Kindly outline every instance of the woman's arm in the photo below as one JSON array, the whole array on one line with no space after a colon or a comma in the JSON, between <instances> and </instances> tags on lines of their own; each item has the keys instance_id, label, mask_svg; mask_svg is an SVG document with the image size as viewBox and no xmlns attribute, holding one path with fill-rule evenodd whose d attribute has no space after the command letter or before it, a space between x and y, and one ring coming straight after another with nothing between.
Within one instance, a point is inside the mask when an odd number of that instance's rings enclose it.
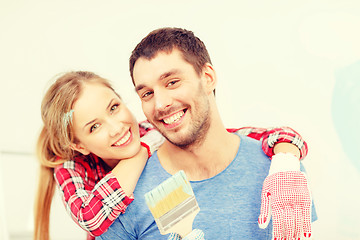
<instances>
[{"instance_id":1,"label":"woman's arm","mask_svg":"<svg viewBox=\"0 0 360 240\"><path fill-rule=\"evenodd\" d=\"M148 158L151 156L150 151L146 144L142 143L141 142L142 146L138 154L130 159L124 159L119 162L111 171L117 179L127 196L132 196L134 190L140 176L144 168Z\"/></svg>"},{"instance_id":2,"label":"woman's arm","mask_svg":"<svg viewBox=\"0 0 360 240\"><path fill-rule=\"evenodd\" d=\"M230 132L236 132L241 135L245 135L252 138L262 141L262 148L265 154L271 158L275 154L280 152L284 152L291 153L298 157L301 161L307 154L308 150L307 143L302 139L301 135L291 128L289 127L265 128L245 127L240 128L234 128L226 129ZM140 134L143 139L148 139L147 142L151 149L155 150L163 143L164 139L151 124L147 121L143 121L139 123Z\"/></svg>"},{"instance_id":3,"label":"woman's arm","mask_svg":"<svg viewBox=\"0 0 360 240\"><path fill-rule=\"evenodd\" d=\"M288 152L293 154L299 158L300 160L306 157L308 150L307 143L302 139L301 135L291 128L287 127L269 128L262 128L246 127L241 128L233 129L228 129L229 132L236 132L241 135L245 135L252 138L262 141L262 148L265 154L271 158L274 154L281 152Z\"/></svg>"},{"instance_id":4,"label":"woman's arm","mask_svg":"<svg viewBox=\"0 0 360 240\"><path fill-rule=\"evenodd\" d=\"M133 198L126 195L115 175L111 172L105 175L101 180L96 183L98 178L86 162L76 162L70 160L55 169L54 175L62 194L62 199L67 211L75 222L92 236L98 236L105 232L107 229L120 214L125 212L128 205L132 202Z\"/></svg>"},{"instance_id":5,"label":"woman's arm","mask_svg":"<svg viewBox=\"0 0 360 240\"><path fill-rule=\"evenodd\" d=\"M120 214L125 212L126 208L133 200L132 194L149 156L150 151L146 144L142 143L142 147L137 155L130 159L121 160L109 173L105 175L105 171L101 166L99 158L93 155L83 156L74 161L68 161L55 169L54 175L62 193L62 198L67 210L70 214L73 220L81 227L93 236L98 236L105 232L107 229ZM89 162L92 162L92 168Z\"/></svg>"}]
</instances>

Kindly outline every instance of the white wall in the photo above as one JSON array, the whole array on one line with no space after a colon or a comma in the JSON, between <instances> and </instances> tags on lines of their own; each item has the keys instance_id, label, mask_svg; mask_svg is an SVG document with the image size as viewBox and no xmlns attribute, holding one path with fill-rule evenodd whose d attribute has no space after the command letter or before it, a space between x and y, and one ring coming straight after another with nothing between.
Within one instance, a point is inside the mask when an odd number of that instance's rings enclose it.
<instances>
[{"instance_id":1,"label":"white wall","mask_svg":"<svg viewBox=\"0 0 360 240\"><path fill-rule=\"evenodd\" d=\"M100 1L86 0L66 1L24 0L10 1L0 0L0 55L1 77L0 99L1 105L1 132L0 149L2 153L0 175L3 179L4 191L0 196L5 206L8 230L13 238L31 231L31 209L34 197L37 165L33 155L35 143L41 125L40 110L41 99L51 80L57 73L70 70L91 70L111 80L140 121L144 119L138 99L133 90L128 71L128 59L133 48L149 31L162 26L177 26L192 30L205 42L211 55L219 80L217 99L226 127L237 127L250 125L262 127L284 125L290 126L299 131L309 144L310 151L304 163L310 176L319 219L314 225L315 239L335 239L352 240L360 238L359 206L354 203L360 198L360 170L354 166L354 160L346 156L333 123L331 106L336 78L334 72L360 60L360 2L356 0L250 1L211 1L207 0L195 1L120 1L116 0ZM60 202L56 202L52 219L52 239L79 239L78 228L71 223L65 224L67 217ZM359 108L360 104L354 103L348 109Z\"/></svg>"}]
</instances>

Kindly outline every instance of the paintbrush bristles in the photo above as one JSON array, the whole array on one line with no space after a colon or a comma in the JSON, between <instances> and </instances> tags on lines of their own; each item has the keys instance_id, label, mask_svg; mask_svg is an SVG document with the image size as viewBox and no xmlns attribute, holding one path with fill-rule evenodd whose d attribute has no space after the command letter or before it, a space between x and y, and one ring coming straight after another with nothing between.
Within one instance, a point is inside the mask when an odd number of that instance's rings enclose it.
<instances>
[{"instance_id":1,"label":"paintbrush bristles","mask_svg":"<svg viewBox=\"0 0 360 240\"><path fill-rule=\"evenodd\" d=\"M184 192L182 187L180 187L175 190L159 201L155 206L156 207L149 207L154 217L154 218L158 218L165 214L185 200L191 196L191 195L188 194Z\"/></svg>"},{"instance_id":2,"label":"paintbrush bristles","mask_svg":"<svg viewBox=\"0 0 360 240\"><path fill-rule=\"evenodd\" d=\"M154 217L154 218L158 218L162 216L181 203L188 198L194 195L190 184L186 177L185 173L182 170L165 181L157 187L151 191L145 194L145 199L148 206L150 210Z\"/></svg>"}]
</instances>

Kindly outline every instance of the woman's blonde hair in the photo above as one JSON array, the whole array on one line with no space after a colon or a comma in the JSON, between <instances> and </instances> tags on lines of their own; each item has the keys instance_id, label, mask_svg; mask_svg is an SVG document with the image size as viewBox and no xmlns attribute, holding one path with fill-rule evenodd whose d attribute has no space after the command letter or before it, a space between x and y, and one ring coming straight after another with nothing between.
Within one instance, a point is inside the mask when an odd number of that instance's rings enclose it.
<instances>
[{"instance_id":1,"label":"woman's blonde hair","mask_svg":"<svg viewBox=\"0 0 360 240\"><path fill-rule=\"evenodd\" d=\"M41 108L41 112L42 120L44 125L39 136L37 143L37 154L40 164L40 170L38 188L35 204L35 215L34 240L48 240L50 235L49 232L51 204L55 189L54 168L68 160L74 158L78 153L70 148L70 144L77 142L72 130L72 124L71 117L73 105L79 97L82 91L84 83L100 83L111 89L116 93L109 82L105 79L91 72L78 71L76 72L68 72L58 78L48 89L42 101Z\"/></svg>"}]
</instances>

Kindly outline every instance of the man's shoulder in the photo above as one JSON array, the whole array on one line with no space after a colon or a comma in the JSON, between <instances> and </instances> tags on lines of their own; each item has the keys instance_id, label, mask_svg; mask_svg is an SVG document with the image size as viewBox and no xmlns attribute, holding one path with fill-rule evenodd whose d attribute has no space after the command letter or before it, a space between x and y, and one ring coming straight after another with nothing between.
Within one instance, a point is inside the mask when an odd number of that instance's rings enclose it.
<instances>
[{"instance_id":1,"label":"man's shoulder","mask_svg":"<svg viewBox=\"0 0 360 240\"><path fill-rule=\"evenodd\" d=\"M258 140L250 137L248 136L242 135L236 132L234 134L238 135L239 136L241 140L240 145L240 147L255 148L261 147L261 141Z\"/></svg>"},{"instance_id":2,"label":"man's shoulder","mask_svg":"<svg viewBox=\"0 0 360 240\"><path fill-rule=\"evenodd\" d=\"M149 158L144 168L143 172L141 176L141 178L146 178L150 176L153 176L154 173L161 172L165 171L162 167L160 163L158 158L157 151L155 151Z\"/></svg>"},{"instance_id":3,"label":"man's shoulder","mask_svg":"<svg viewBox=\"0 0 360 240\"><path fill-rule=\"evenodd\" d=\"M246 166L250 166L254 167L256 166L261 168L265 167L269 167L270 161L263 151L262 148L261 142L255 139L245 136L240 136L241 142L240 140L240 145L237 157L243 167Z\"/></svg>"},{"instance_id":4,"label":"man's shoulder","mask_svg":"<svg viewBox=\"0 0 360 240\"><path fill-rule=\"evenodd\" d=\"M149 158L136 186L134 194L139 193L143 194L143 193L151 190L158 185L163 181L169 177L172 176L166 172L161 165L158 159L157 155L157 151L155 151L153 155Z\"/></svg>"},{"instance_id":5,"label":"man's shoulder","mask_svg":"<svg viewBox=\"0 0 360 240\"><path fill-rule=\"evenodd\" d=\"M145 232L148 227L154 224L154 219L151 214L149 210L145 201L144 195L156 187L168 178L172 176L164 170L158 160L156 151L149 159L141 175L134 191L134 200L128 207L124 215L130 216L128 219L129 222L123 221L121 222L127 226L134 226L140 234L141 233Z\"/></svg>"}]
</instances>

